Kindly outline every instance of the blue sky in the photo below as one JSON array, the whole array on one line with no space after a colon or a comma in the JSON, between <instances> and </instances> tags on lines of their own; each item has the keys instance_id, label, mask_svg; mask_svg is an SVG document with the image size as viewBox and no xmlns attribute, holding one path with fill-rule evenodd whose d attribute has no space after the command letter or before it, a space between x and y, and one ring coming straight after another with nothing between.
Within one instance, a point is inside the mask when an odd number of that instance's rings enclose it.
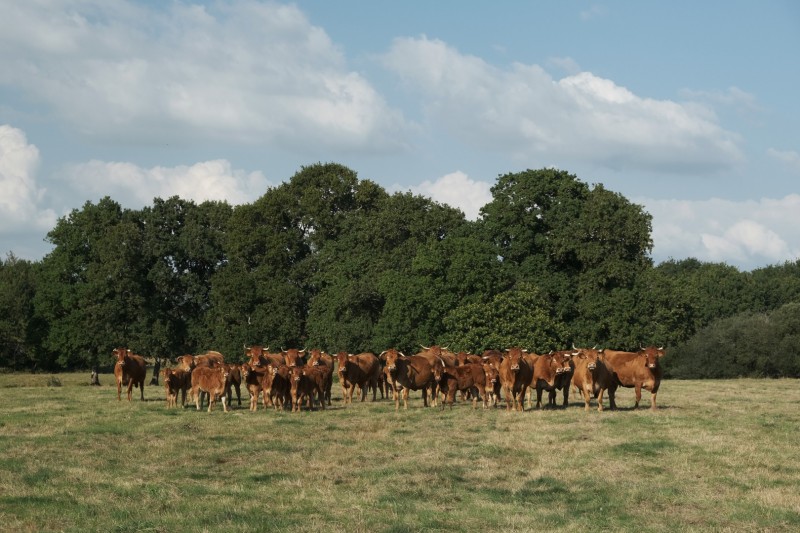
<instances>
[{"instance_id":1,"label":"blue sky","mask_svg":"<svg viewBox=\"0 0 800 533\"><path fill-rule=\"evenodd\" d=\"M323 160L341 163L390 190L410 190L458 207L471 219L490 197L489 189L499 174L549 166L567 169L589 184L600 183L646 208L653 216L654 261L695 257L748 269L800 258L800 108L796 96L800 81L800 3L788 1L631 2L612 1L516 2L411 1L388 2L308 0L291 3L254 1L144 2L97 0L0 0L0 252L38 260L51 249L43 238L61 215L107 195L129 208L142 208L158 196L249 203L308 164Z\"/></svg>"}]
</instances>

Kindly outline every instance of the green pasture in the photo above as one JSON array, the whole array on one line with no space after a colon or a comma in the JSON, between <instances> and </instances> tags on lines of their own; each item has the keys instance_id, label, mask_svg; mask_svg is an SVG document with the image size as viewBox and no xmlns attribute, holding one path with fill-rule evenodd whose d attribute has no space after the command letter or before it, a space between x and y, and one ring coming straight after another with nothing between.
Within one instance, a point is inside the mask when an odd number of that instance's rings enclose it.
<instances>
[{"instance_id":1,"label":"green pasture","mask_svg":"<svg viewBox=\"0 0 800 533\"><path fill-rule=\"evenodd\" d=\"M340 389L334 384L333 406L325 411L303 412L247 411L247 392L242 407L227 413L165 408L163 387L146 386L145 401L118 402L112 376L101 375L102 387L89 387L89 373L56 375L0 374L0 531L235 531L396 531L798 531L800 525L800 382L785 380L665 381L659 394L659 411L632 410L633 392L624 388L618 394L619 411L585 412L581 401L566 408L519 413L496 409L485 411L460 402L453 410L424 409L417 393L407 411L396 412L391 400L342 406Z\"/></svg>"}]
</instances>

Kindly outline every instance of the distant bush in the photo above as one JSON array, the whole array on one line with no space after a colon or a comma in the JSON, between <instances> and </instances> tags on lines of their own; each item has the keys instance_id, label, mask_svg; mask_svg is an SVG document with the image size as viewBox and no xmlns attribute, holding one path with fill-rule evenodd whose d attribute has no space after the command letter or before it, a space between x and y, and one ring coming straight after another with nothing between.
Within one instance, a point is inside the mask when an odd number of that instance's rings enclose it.
<instances>
[{"instance_id":1,"label":"distant bush","mask_svg":"<svg viewBox=\"0 0 800 533\"><path fill-rule=\"evenodd\" d=\"M703 379L749 377L800 377L800 303L789 303L770 313L744 313L714 322L701 330L686 342L671 349L665 363L665 372L668 377L688 379Z\"/></svg>"}]
</instances>

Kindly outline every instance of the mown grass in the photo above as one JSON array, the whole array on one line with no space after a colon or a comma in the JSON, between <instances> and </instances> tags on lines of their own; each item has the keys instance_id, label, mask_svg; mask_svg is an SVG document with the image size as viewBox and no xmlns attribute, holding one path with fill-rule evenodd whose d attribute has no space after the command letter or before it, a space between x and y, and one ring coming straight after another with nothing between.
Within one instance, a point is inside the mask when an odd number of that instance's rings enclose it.
<instances>
[{"instance_id":1,"label":"mown grass","mask_svg":"<svg viewBox=\"0 0 800 533\"><path fill-rule=\"evenodd\" d=\"M507 413L503 410L473 411L469 405L457 404L453 410L423 409L418 395L407 412L395 412L393 401L342 405L335 385L333 407L325 411L290 413L239 408L229 413L166 409L162 387L146 387L146 401L118 402L112 376L101 376L102 387L87 387L88 374L60 374L61 386L48 386L47 376L1 374L0 387L0 529L11 531L391 531L608 531L741 530L797 531L800 527L800 386L792 380L666 381L661 388L658 412L630 410L632 390L618 393L619 412L584 412L582 404L563 409Z\"/></svg>"}]
</instances>

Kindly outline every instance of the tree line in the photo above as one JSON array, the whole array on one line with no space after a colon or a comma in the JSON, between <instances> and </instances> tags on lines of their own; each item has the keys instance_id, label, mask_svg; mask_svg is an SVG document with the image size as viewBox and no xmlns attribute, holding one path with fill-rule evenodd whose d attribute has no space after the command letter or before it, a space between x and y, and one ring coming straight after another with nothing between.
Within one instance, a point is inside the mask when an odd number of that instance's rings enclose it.
<instances>
[{"instance_id":1,"label":"tree line","mask_svg":"<svg viewBox=\"0 0 800 533\"><path fill-rule=\"evenodd\" d=\"M440 344L472 352L520 345L540 353L572 345L632 349L649 344L668 346L664 365L668 377L800 376L800 356L794 339L800 330L800 261L743 272L730 265L686 259L652 264L651 216L620 194L596 184L591 186L566 171L550 168L499 175L491 190L492 198L477 221L466 220L462 211L409 192L392 193L335 162L302 167L290 180L268 190L253 203L236 206L214 201L198 203L176 197L160 199L140 210L125 209L110 197L87 203L60 219L46 237L55 248L40 261L24 261L10 254L0 262L0 367L44 371L110 366L112 349L120 345L157 359L214 349L238 360L245 344L379 352L391 346L412 353L421 344Z\"/></svg>"}]
</instances>

